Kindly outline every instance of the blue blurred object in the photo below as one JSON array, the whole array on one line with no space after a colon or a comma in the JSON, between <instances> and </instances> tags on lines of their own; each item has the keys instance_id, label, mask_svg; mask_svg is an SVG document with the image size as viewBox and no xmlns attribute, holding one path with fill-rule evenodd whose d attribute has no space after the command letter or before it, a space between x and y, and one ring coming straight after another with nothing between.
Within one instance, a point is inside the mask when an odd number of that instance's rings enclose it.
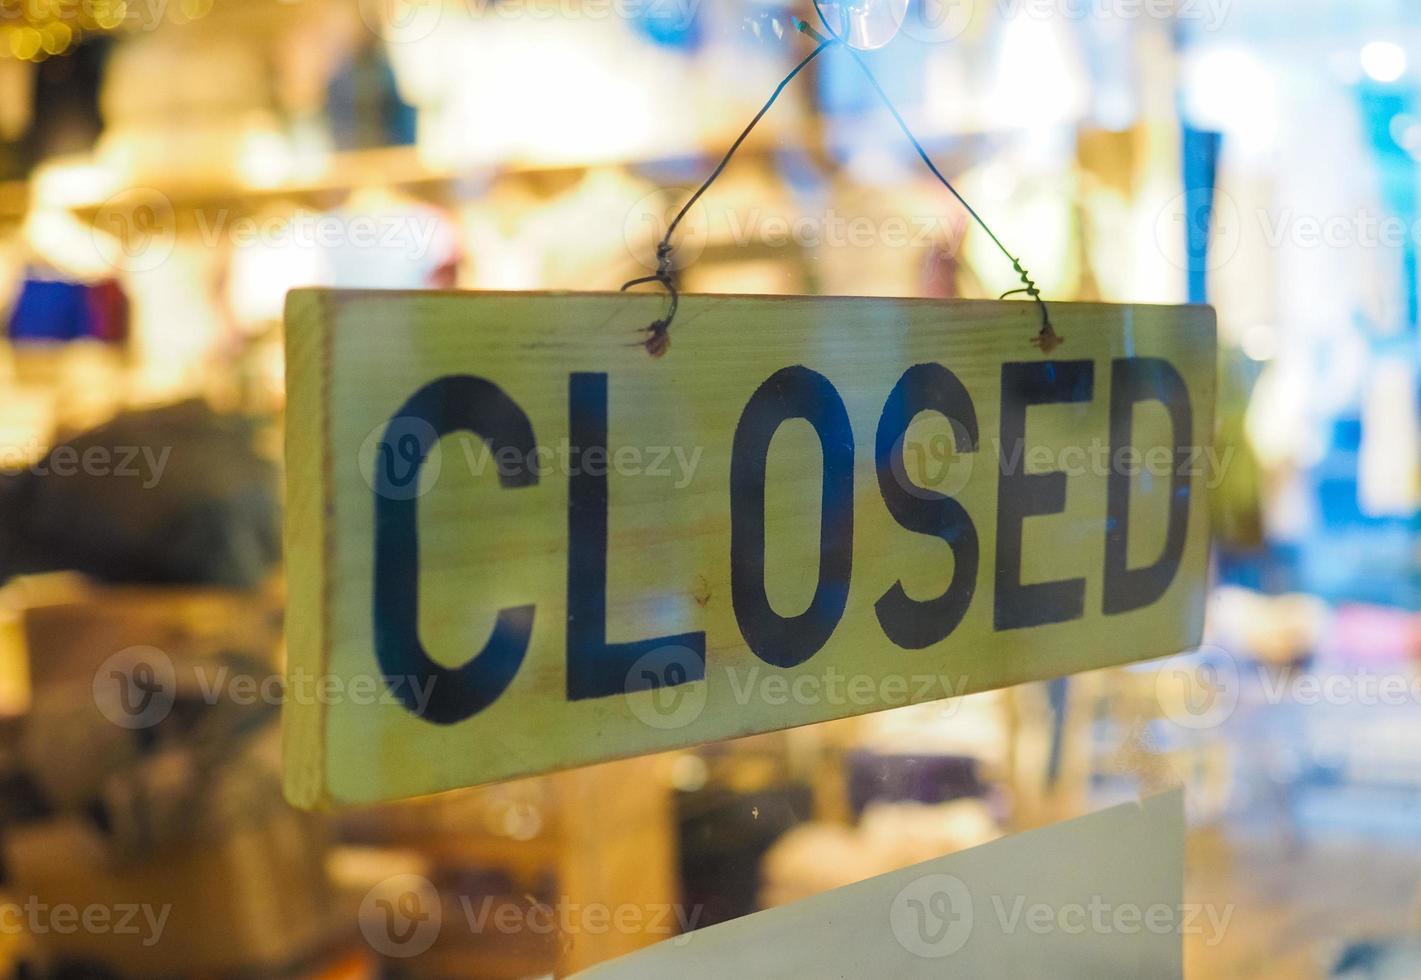
<instances>
[{"instance_id":1,"label":"blue blurred object","mask_svg":"<svg viewBox=\"0 0 1421 980\"><path fill-rule=\"evenodd\" d=\"M1188 299L1190 303L1203 304L1209 301L1207 284L1208 254L1217 180L1217 167L1223 134L1196 129L1186 124L1183 128L1183 176L1185 191L1185 240L1188 269Z\"/></svg>"},{"instance_id":2,"label":"blue blurred object","mask_svg":"<svg viewBox=\"0 0 1421 980\"><path fill-rule=\"evenodd\" d=\"M703 37L697 12L699 5L692 0L650 0L631 17L631 23L644 36L660 46L686 51L692 51L699 47Z\"/></svg>"},{"instance_id":3,"label":"blue blurred object","mask_svg":"<svg viewBox=\"0 0 1421 980\"><path fill-rule=\"evenodd\" d=\"M1339 956L1328 975L1336 980L1411 980L1421 975L1421 941L1411 940L1400 940L1395 942L1379 941L1360 942L1347 947Z\"/></svg>"},{"instance_id":4,"label":"blue blurred object","mask_svg":"<svg viewBox=\"0 0 1421 980\"><path fill-rule=\"evenodd\" d=\"M1360 505L1359 476L1362 423L1358 415L1350 414L1335 418L1327 434L1327 450L1321 462L1308 474L1317 503L1319 527L1298 545L1298 582L1308 591L1334 602L1355 601L1407 608L1421 607L1421 569L1416 566L1415 542L1421 531L1421 515L1376 517L1364 513Z\"/></svg>"},{"instance_id":5,"label":"blue blurred object","mask_svg":"<svg viewBox=\"0 0 1421 980\"><path fill-rule=\"evenodd\" d=\"M415 142L417 113L399 94L393 70L383 50L373 44L366 44L349 59L331 79L327 93L327 109L333 141L338 148L348 150L410 145Z\"/></svg>"},{"instance_id":6,"label":"blue blurred object","mask_svg":"<svg viewBox=\"0 0 1421 980\"><path fill-rule=\"evenodd\" d=\"M110 280L89 284L29 276L24 282L8 324L8 337L16 342L61 342L85 339L118 342L125 340L128 333L128 300L116 283Z\"/></svg>"},{"instance_id":7,"label":"blue blurred object","mask_svg":"<svg viewBox=\"0 0 1421 980\"><path fill-rule=\"evenodd\" d=\"M1377 166L1381 200L1386 209L1407 228L1415 228L1418 214L1417 163L1409 151L1398 142L1393 124L1398 119L1415 115L1416 101L1413 84L1408 80L1397 84L1368 82L1360 87L1358 94L1362 118ZM1413 234L1404 236L1402 254L1407 323L1413 330L1418 322L1418 287L1417 242Z\"/></svg>"},{"instance_id":8,"label":"blue blurred object","mask_svg":"<svg viewBox=\"0 0 1421 980\"><path fill-rule=\"evenodd\" d=\"M68 341L88 336L90 318L86 296L86 288L81 284L51 280L26 279L10 320L9 333L11 339L19 341Z\"/></svg>"}]
</instances>

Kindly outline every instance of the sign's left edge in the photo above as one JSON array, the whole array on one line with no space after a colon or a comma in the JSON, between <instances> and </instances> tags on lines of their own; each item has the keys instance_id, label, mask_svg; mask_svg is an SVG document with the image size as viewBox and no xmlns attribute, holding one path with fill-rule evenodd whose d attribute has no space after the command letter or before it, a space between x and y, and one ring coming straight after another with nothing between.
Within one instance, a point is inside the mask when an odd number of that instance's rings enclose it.
<instances>
[{"instance_id":1,"label":"sign's left edge","mask_svg":"<svg viewBox=\"0 0 1421 980\"><path fill-rule=\"evenodd\" d=\"M328 291L305 289L289 292L285 309L286 394L284 552L287 580L286 638L287 642L286 690L294 690L297 677L321 677L328 669L327 654L330 637L328 582L331 544L328 507L331 485L329 398L332 296ZM282 711L283 783L286 800L300 809L322 808L330 804L327 782L326 707L319 697L301 705L288 697Z\"/></svg>"}]
</instances>

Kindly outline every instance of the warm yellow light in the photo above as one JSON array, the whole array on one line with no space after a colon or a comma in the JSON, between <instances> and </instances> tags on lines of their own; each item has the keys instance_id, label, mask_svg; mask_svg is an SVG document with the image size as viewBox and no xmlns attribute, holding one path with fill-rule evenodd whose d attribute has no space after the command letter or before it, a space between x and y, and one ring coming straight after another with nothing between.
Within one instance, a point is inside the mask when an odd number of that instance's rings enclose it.
<instances>
[{"instance_id":1,"label":"warm yellow light","mask_svg":"<svg viewBox=\"0 0 1421 980\"><path fill-rule=\"evenodd\" d=\"M113 30L122 24L127 14L127 4L122 0L118 0L109 9L96 11L95 18L99 26L105 30Z\"/></svg>"},{"instance_id":2,"label":"warm yellow light","mask_svg":"<svg viewBox=\"0 0 1421 980\"><path fill-rule=\"evenodd\" d=\"M119 181L110 169L86 159L67 157L47 161L33 172L30 183L33 202L37 208L66 208L96 204L103 201L118 189Z\"/></svg>"},{"instance_id":3,"label":"warm yellow light","mask_svg":"<svg viewBox=\"0 0 1421 980\"><path fill-rule=\"evenodd\" d=\"M73 40L73 33L70 27L62 21L56 21L45 26L41 31L41 43L44 51L49 54L56 55L61 53L68 49Z\"/></svg>"},{"instance_id":4,"label":"warm yellow light","mask_svg":"<svg viewBox=\"0 0 1421 980\"><path fill-rule=\"evenodd\" d=\"M271 188L285 183L290 177L293 163L290 147L284 138L277 132L254 132L246 135L237 162L238 177L248 186L255 188Z\"/></svg>"},{"instance_id":5,"label":"warm yellow light","mask_svg":"<svg viewBox=\"0 0 1421 980\"><path fill-rule=\"evenodd\" d=\"M23 60L33 60L41 50L42 39L38 30L30 27L24 27L17 30L12 30L9 35L9 43L11 51L14 56Z\"/></svg>"}]
</instances>

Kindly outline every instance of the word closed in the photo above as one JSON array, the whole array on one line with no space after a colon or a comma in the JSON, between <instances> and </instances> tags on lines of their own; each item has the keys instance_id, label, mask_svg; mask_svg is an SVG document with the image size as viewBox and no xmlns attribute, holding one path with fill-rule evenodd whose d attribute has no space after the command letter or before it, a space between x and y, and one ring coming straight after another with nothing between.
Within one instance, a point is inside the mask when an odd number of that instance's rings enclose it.
<instances>
[{"instance_id":1,"label":"word closed","mask_svg":"<svg viewBox=\"0 0 1421 980\"><path fill-rule=\"evenodd\" d=\"M1215 345L1212 311L1202 308L1052 306L1065 345L1048 358L1029 345L1036 309L1031 304L850 299L686 297L669 354L653 360L636 343L636 330L658 314L657 297L589 294L417 294L299 291L288 303L288 543L291 667L329 678L333 696L287 705L287 793L296 804L385 800L840 717L1177 652L1198 642L1205 584ZM390 698L341 698L363 682Z\"/></svg>"}]
</instances>

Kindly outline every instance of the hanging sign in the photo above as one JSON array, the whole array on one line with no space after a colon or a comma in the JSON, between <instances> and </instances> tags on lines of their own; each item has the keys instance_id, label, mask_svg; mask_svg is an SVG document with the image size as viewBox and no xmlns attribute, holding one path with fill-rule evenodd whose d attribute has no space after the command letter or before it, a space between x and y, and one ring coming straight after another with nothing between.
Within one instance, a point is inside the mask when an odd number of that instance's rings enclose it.
<instances>
[{"instance_id":1,"label":"hanging sign","mask_svg":"<svg viewBox=\"0 0 1421 980\"><path fill-rule=\"evenodd\" d=\"M1030 344L1039 316L1035 304L842 298L683 296L672 349L649 357L641 330L663 310L657 295L293 292L287 312L289 657L286 698L288 796L299 805L398 798L804 724L1174 653L1199 641L1207 566L1206 487L1219 474L1210 447L1215 381L1215 321L1210 309L1051 304L1063 345L1048 355Z\"/></svg>"}]
</instances>

